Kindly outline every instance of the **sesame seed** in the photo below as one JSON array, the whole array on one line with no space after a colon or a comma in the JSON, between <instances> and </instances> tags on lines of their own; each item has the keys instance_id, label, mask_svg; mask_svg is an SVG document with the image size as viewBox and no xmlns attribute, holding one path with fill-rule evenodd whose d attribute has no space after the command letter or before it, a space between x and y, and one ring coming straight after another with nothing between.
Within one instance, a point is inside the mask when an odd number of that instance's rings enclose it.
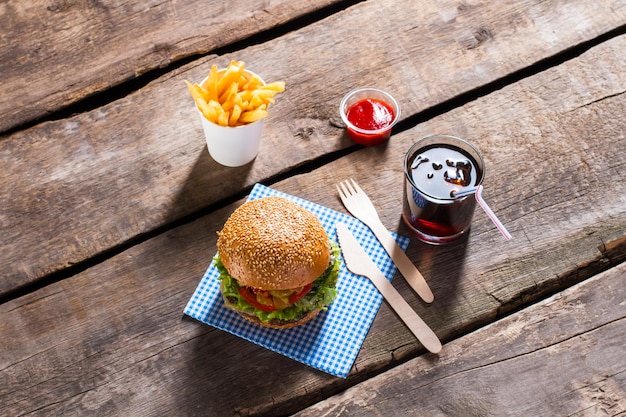
<instances>
[{"instance_id":1,"label":"sesame seed","mask_svg":"<svg viewBox=\"0 0 626 417\"><path fill-rule=\"evenodd\" d=\"M330 247L327 236L319 220L313 213L282 197L267 197L247 202L234 211L218 234L218 251L224 265L231 275L243 284L266 289L287 289L305 285L315 280L326 268L330 260Z\"/></svg>"}]
</instances>

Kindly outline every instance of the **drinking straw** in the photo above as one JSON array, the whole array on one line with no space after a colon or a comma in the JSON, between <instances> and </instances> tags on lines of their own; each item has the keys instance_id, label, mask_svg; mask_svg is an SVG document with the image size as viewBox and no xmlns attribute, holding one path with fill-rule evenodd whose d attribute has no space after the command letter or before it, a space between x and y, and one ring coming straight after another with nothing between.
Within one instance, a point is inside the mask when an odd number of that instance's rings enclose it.
<instances>
[{"instance_id":1,"label":"drinking straw","mask_svg":"<svg viewBox=\"0 0 626 417\"><path fill-rule=\"evenodd\" d=\"M477 201L481 207L505 238L505 239L510 240L512 237L503 224L499 220L495 214L483 199L482 196L482 185L465 190L453 193L453 197L460 197L465 195L474 194Z\"/></svg>"}]
</instances>

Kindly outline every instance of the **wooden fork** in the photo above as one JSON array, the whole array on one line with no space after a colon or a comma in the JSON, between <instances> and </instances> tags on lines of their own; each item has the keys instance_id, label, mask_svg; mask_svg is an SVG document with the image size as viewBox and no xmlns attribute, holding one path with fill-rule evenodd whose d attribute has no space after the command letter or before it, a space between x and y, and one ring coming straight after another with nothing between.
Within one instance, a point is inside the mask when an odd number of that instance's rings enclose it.
<instances>
[{"instance_id":1,"label":"wooden fork","mask_svg":"<svg viewBox=\"0 0 626 417\"><path fill-rule=\"evenodd\" d=\"M380 242L408 283L425 302L430 303L434 300L434 296L424 278L412 262L398 245L392 236L382 223L372 202L355 181L351 179L338 183L337 188L341 200L348 211L355 217L368 226Z\"/></svg>"}]
</instances>

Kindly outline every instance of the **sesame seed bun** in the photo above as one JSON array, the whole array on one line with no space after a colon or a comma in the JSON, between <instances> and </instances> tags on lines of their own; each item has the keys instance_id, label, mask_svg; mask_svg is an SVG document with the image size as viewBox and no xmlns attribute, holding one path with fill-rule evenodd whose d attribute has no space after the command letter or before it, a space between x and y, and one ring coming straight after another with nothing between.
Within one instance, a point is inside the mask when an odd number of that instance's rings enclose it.
<instances>
[{"instance_id":1,"label":"sesame seed bun","mask_svg":"<svg viewBox=\"0 0 626 417\"><path fill-rule=\"evenodd\" d=\"M272 196L246 202L233 212L218 235L217 248L222 262L228 273L242 285L265 290L284 290L302 287L316 280L329 266L331 249L327 235L318 218L311 212L284 198Z\"/></svg>"}]
</instances>

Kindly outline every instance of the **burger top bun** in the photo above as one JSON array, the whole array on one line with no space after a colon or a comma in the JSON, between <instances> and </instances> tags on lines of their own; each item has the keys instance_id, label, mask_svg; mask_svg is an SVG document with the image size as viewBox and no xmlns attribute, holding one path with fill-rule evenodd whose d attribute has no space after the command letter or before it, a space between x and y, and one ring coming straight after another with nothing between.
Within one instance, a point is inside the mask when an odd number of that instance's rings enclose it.
<instances>
[{"instance_id":1,"label":"burger top bun","mask_svg":"<svg viewBox=\"0 0 626 417\"><path fill-rule=\"evenodd\" d=\"M330 246L328 237L318 218L309 211L284 198L272 196L246 202L233 212L218 235L217 248L222 263L232 277L242 285L267 290L279 290L292 289L304 286L316 280L328 267L330 260Z\"/></svg>"}]
</instances>

